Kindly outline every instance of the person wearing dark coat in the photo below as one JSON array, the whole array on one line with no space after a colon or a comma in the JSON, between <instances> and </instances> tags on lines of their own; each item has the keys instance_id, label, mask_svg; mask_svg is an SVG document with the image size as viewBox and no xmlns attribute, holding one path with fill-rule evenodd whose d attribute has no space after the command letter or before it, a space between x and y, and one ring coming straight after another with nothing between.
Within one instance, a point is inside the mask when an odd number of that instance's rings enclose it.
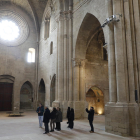
<instances>
[{"instance_id":1,"label":"person wearing dark coat","mask_svg":"<svg viewBox=\"0 0 140 140\"><path fill-rule=\"evenodd\" d=\"M60 131L61 129L62 115L61 109L58 107L57 106L56 119L56 130Z\"/></svg>"},{"instance_id":2,"label":"person wearing dark coat","mask_svg":"<svg viewBox=\"0 0 140 140\"><path fill-rule=\"evenodd\" d=\"M50 123L51 131L49 132L53 132L55 127L56 114L56 110L57 112L56 108L53 108L53 110L50 115L50 119L51 119Z\"/></svg>"},{"instance_id":3,"label":"person wearing dark coat","mask_svg":"<svg viewBox=\"0 0 140 140\"><path fill-rule=\"evenodd\" d=\"M69 119L69 128L72 129L73 129L74 123L74 110L75 109L71 108Z\"/></svg>"},{"instance_id":4,"label":"person wearing dark coat","mask_svg":"<svg viewBox=\"0 0 140 140\"><path fill-rule=\"evenodd\" d=\"M90 133L94 133L93 121L94 115L94 108L92 106L89 111L86 107L86 111L88 114L88 118L91 129Z\"/></svg>"},{"instance_id":5,"label":"person wearing dark coat","mask_svg":"<svg viewBox=\"0 0 140 140\"><path fill-rule=\"evenodd\" d=\"M69 123L70 111L70 107L68 107L67 111L67 115L68 123L67 121L68 127L69 129Z\"/></svg>"},{"instance_id":6,"label":"person wearing dark coat","mask_svg":"<svg viewBox=\"0 0 140 140\"><path fill-rule=\"evenodd\" d=\"M44 134L50 133L49 132L49 128L48 124L50 119L50 111L47 106L46 108L45 106L45 111L43 120L45 127L45 133Z\"/></svg>"},{"instance_id":7,"label":"person wearing dark coat","mask_svg":"<svg viewBox=\"0 0 140 140\"><path fill-rule=\"evenodd\" d=\"M44 109L44 108L40 102L39 106L36 111L38 114L39 123L39 127L42 128L43 117Z\"/></svg>"}]
</instances>

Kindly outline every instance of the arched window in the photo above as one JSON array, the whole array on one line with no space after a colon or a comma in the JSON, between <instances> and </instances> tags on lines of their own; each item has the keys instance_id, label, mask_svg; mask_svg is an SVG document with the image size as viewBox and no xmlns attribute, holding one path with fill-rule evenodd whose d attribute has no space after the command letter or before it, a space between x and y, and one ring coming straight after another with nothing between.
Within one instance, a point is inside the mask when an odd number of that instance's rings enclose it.
<instances>
[{"instance_id":1,"label":"arched window","mask_svg":"<svg viewBox=\"0 0 140 140\"><path fill-rule=\"evenodd\" d=\"M50 19L49 18L45 20L45 28L44 37L45 39L49 38L50 26Z\"/></svg>"},{"instance_id":2,"label":"arched window","mask_svg":"<svg viewBox=\"0 0 140 140\"><path fill-rule=\"evenodd\" d=\"M35 49L33 48L29 48L27 61L30 62L35 62Z\"/></svg>"},{"instance_id":3,"label":"arched window","mask_svg":"<svg viewBox=\"0 0 140 140\"><path fill-rule=\"evenodd\" d=\"M53 54L53 42L51 42L50 45L50 55Z\"/></svg>"}]
</instances>

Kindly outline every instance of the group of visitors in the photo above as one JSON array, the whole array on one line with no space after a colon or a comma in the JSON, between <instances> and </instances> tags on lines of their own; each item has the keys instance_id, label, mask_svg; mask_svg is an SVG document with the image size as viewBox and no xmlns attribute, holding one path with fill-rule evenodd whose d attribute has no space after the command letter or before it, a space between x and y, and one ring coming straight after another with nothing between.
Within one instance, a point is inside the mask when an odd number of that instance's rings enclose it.
<instances>
[{"instance_id":1,"label":"group of visitors","mask_svg":"<svg viewBox=\"0 0 140 140\"><path fill-rule=\"evenodd\" d=\"M44 112L44 108L41 103L40 105L39 103L39 106L36 111L38 114L39 123L39 127L42 128L42 125L44 121L45 131L44 135L45 134L49 133L49 124L50 121L50 125L51 131L50 132L54 132L54 129L58 131L62 130L61 129L62 115L61 109L58 107L56 108L54 107L51 113L48 107L45 107L45 111ZM74 109L69 107L68 107L67 111L67 115L68 123L67 121L68 127L68 128L73 129L74 125ZM88 114L88 118L91 129L90 133L93 133L94 131L93 123L94 115L94 109L92 106L89 111L86 107L86 111ZM56 123L56 128L55 126Z\"/></svg>"}]
</instances>

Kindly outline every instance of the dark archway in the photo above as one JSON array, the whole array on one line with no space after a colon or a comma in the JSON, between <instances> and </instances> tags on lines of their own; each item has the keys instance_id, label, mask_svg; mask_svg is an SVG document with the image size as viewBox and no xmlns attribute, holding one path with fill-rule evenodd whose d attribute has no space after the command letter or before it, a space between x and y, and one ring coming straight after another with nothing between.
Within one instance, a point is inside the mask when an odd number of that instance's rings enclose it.
<instances>
[{"instance_id":1,"label":"dark archway","mask_svg":"<svg viewBox=\"0 0 140 140\"><path fill-rule=\"evenodd\" d=\"M38 102L42 104L44 107L45 103L45 83L43 79L42 78L39 85L38 96Z\"/></svg>"},{"instance_id":2,"label":"dark archway","mask_svg":"<svg viewBox=\"0 0 140 140\"><path fill-rule=\"evenodd\" d=\"M12 101L13 87L15 78L13 76L7 75L0 75L0 111L11 111L12 109Z\"/></svg>"},{"instance_id":3,"label":"dark archway","mask_svg":"<svg viewBox=\"0 0 140 140\"><path fill-rule=\"evenodd\" d=\"M24 83L21 88L20 93L20 109L33 109L33 89L32 84L28 81Z\"/></svg>"},{"instance_id":4,"label":"dark archway","mask_svg":"<svg viewBox=\"0 0 140 140\"><path fill-rule=\"evenodd\" d=\"M55 97L56 85L56 75L54 75L51 82L50 93L50 105L52 108L52 102L55 101Z\"/></svg>"}]
</instances>

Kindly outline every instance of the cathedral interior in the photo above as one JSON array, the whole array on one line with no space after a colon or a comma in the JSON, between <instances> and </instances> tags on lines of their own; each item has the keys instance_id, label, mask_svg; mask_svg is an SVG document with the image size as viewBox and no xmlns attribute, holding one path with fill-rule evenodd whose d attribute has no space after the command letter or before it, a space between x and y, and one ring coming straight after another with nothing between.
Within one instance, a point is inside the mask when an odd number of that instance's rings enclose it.
<instances>
[{"instance_id":1,"label":"cathedral interior","mask_svg":"<svg viewBox=\"0 0 140 140\"><path fill-rule=\"evenodd\" d=\"M39 103L49 107L60 107L63 114L63 118L66 118L67 107L74 108L75 114L75 119L80 120L88 117L85 108L93 107L97 116L104 116L104 122L105 132L121 136L133 137L140 138L140 51L140 25L140 0L0 0L0 112L13 111L35 111Z\"/></svg>"}]
</instances>

